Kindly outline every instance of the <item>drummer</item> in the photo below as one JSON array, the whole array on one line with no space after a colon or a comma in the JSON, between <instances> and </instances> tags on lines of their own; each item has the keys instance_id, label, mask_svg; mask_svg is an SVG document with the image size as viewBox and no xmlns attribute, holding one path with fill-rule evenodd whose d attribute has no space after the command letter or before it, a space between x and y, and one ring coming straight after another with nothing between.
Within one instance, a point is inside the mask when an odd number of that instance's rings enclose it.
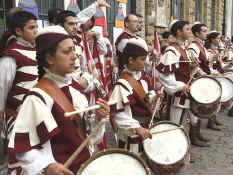
<instances>
[{"instance_id":1,"label":"drummer","mask_svg":"<svg viewBox=\"0 0 233 175\"><path fill-rule=\"evenodd\" d=\"M84 123L88 126L85 115L81 114L72 119L63 117L65 111L75 108L84 108L88 106L88 102L80 87L79 83L72 79L68 74L75 70L75 61L77 58L72 40L65 30L59 26L51 26L41 30L36 37L36 45L39 74L39 81L35 88L30 91L25 98L16 120L9 143L9 151L15 153L23 169L24 175L51 174L59 174L74 175L82 162L88 159L93 151L93 146L101 140L104 132L104 125L100 129L83 150L75 159L71 166L71 171L64 167L63 165L84 140L87 133ZM96 102L102 107L96 111L97 115L96 122L109 114L110 108L103 99Z\"/></svg>"},{"instance_id":2,"label":"drummer","mask_svg":"<svg viewBox=\"0 0 233 175\"><path fill-rule=\"evenodd\" d=\"M221 54L219 53L219 49L220 37L220 33L216 31L210 31L208 35L205 43L205 47L206 47L209 54L209 58L211 74L222 74L231 67L232 67L231 63L229 61L229 64L223 62ZM231 107L232 109L233 102L232 102L227 106L226 110L229 110L228 115L231 116L232 116L232 112ZM215 120L216 125L222 125L219 121L215 119L216 121ZM215 127L216 130L220 130L220 128Z\"/></svg>"},{"instance_id":3,"label":"drummer","mask_svg":"<svg viewBox=\"0 0 233 175\"><path fill-rule=\"evenodd\" d=\"M115 100L118 102L114 107L113 113L114 111L115 113L113 117L115 125L117 129L118 142L120 148L126 148L131 151L138 153L142 151L141 139L142 140L153 137L147 128L151 119L152 113L151 105L158 96L152 87L145 74L144 70L146 62L146 58L148 54L148 47L146 43L143 39L139 38L133 38L129 39L123 52L127 63L124 67L124 69L121 74L120 78L117 82L111 95L110 100ZM133 140L131 136L137 134L141 137Z\"/></svg>"},{"instance_id":4,"label":"drummer","mask_svg":"<svg viewBox=\"0 0 233 175\"><path fill-rule=\"evenodd\" d=\"M200 119L190 111L189 85L193 77L196 72L196 69L198 64L197 60L193 60L190 58L186 49L187 47L187 41L190 37L191 33L190 27L188 21L180 20L173 20L170 26L170 31L175 38L174 42L171 42L169 47L167 47L164 54L161 58L159 65L157 67L160 73L159 75L162 83L164 86L167 93L173 96L172 99L172 104L170 110L170 120L178 124L186 126L190 122L191 123L190 134L191 144L201 147L205 147L210 146L206 143L206 139L200 134Z\"/></svg>"}]
</instances>

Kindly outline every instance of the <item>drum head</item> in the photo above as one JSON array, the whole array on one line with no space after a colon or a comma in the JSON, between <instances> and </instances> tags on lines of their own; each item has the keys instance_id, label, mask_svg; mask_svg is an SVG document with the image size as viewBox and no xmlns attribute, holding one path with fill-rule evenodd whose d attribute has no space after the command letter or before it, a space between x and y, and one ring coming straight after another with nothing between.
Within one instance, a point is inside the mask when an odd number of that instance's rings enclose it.
<instances>
[{"instance_id":1,"label":"drum head","mask_svg":"<svg viewBox=\"0 0 233 175\"><path fill-rule=\"evenodd\" d=\"M226 102L232 99L233 97L233 84L231 80L227 78L223 77L221 78L215 78L220 82L222 89L222 93L221 100L219 101L223 102Z\"/></svg>"},{"instance_id":2,"label":"drum head","mask_svg":"<svg viewBox=\"0 0 233 175\"><path fill-rule=\"evenodd\" d=\"M143 143L144 149L148 157L158 164L165 165L171 165L184 159L188 153L190 142L189 144L189 139L186 133L183 129L179 129L175 130L162 133L154 134L152 135L152 139L145 139ZM156 131L161 131L176 128L180 126L170 122L160 122L151 128L151 132Z\"/></svg>"},{"instance_id":3,"label":"drum head","mask_svg":"<svg viewBox=\"0 0 233 175\"><path fill-rule=\"evenodd\" d=\"M145 164L144 160L134 153L121 149L110 149L100 152L99 152L93 156L86 162L82 165L77 174L78 175L121 175L125 174L130 175L148 175L150 174L148 166Z\"/></svg>"},{"instance_id":4,"label":"drum head","mask_svg":"<svg viewBox=\"0 0 233 175\"><path fill-rule=\"evenodd\" d=\"M212 78L208 77L202 77L198 79L197 79L191 84L190 89L190 93L193 99L199 103L204 104L209 104L213 103L218 100L221 96L222 90L221 91L221 86L218 82L218 81Z\"/></svg>"}]
</instances>

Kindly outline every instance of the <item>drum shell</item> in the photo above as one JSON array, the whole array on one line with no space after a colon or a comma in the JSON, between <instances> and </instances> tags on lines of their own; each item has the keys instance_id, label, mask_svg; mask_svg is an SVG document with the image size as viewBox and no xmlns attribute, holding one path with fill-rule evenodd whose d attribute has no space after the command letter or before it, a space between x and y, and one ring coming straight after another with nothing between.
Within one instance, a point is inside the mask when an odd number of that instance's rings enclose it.
<instances>
[{"instance_id":1,"label":"drum shell","mask_svg":"<svg viewBox=\"0 0 233 175\"><path fill-rule=\"evenodd\" d=\"M176 163L171 164L167 165L161 164L157 162L150 158L150 155L145 151L146 156L148 160L148 163L151 169L155 172L160 173L158 174L172 173L176 173L180 171L181 169L185 164L185 160L188 155L189 157L190 147L190 141L189 136L186 131L185 129L181 129L183 130L186 137L188 141L188 148L184 157L176 162ZM173 122L169 121L162 121L153 125L152 128L160 124L170 124L174 125L178 127L180 127L181 126ZM144 144L143 145L144 147Z\"/></svg>"},{"instance_id":2,"label":"drum shell","mask_svg":"<svg viewBox=\"0 0 233 175\"><path fill-rule=\"evenodd\" d=\"M124 149L114 148L109 148L111 149L107 149L100 152L95 153L92 157L82 164L80 168L77 173L77 175L82 175L82 173L87 166L93 161L97 159L102 156L113 153L119 153L128 155L135 158L136 159L141 163L145 170L147 175L151 175L150 170L148 166L144 160L139 156L135 153L127 151L129 150Z\"/></svg>"},{"instance_id":3,"label":"drum shell","mask_svg":"<svg viewBox=\"0 0 233 175\"><path fill-rule=\"evenodd\" d=\"M231 105L233 101L233 95L232 98L228 99L230 100L224 101L225 102L220 101L221 103L221 109L224 109L222 110L229 108ZM230 81L233 87L233 81L228 77L224 77L226 76L222 77ZM233 75L232 73L232 77L233 79ZM218 82L218 79L217 80Z\"/></svg>"},{"instance_id":4,"label":"drum shell","mask_svg":"<svg viewBox=\"0 0 233 175\"><path fill-rule=\"evenodd\" d=\"M221 96L213 102L211 103L203 103L199 102L194 98L193 98L191 94L190 111L191 109L192 113L201 118L211 118L217 113L219 108L221 104L220 102ZM219 86L221 90L221 94L222 92L221 84L215 79L210 77L203 76L194 80L193 82L201 78L209 78L215 81Z\"/></svg>"}]
</instances>

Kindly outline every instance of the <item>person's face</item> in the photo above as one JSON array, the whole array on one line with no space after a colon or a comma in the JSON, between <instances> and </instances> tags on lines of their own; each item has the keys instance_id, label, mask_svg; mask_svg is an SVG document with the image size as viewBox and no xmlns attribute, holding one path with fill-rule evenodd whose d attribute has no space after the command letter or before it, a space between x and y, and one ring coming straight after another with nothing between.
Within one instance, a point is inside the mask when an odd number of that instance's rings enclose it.
<instances>
[{"instance_id":1,"label":"person's face","mask_svg":"<svg viewBox=\"0 0 233 175\"><path fill-rule=\"evenodd\" d=\"M218 36L214 39L212 39L212 44L215 46L219 46L220 41L220 37Z\"/></svg>"},{"instance_id":2,"label":"person's face","mask_svg":"<svg viewBox=\"0 0 233 175\"><path fill-rule=\"evenodd\" d=\"M47 55L46 59L49 65L49 68L51 72L64 77L66 74L71 73L76 69L75 62L75 61L77 58L77 56L75 52L75 47L73 42L72 39L69 38L62 41L58 44L56 51L54 55L47 54Z\"/></svg>"},{"instance_id":3,"label":"person's face","mask_svg":"<svg viewBox=\"0 0 233 175\"><path fill-rule=\"evenodd\" d=\"M22 38L32 44L35 44L35 40L37 32L38 32L38 28L37 21L35 20L29 20L24 27L23 30L19 28L16 28L16 32L17 36L21 37Z\"/></svg>"},{"instance_id":4,"label":"person's face","mask_svg":"<svg viewBox=\"0 0 233 175\"><path fill-rule=\"evenodd\" d=\"M206 26L202 26L201 29L200 33L197 33L198 38L200 38L202 40L206 40L208 33L208 28Z\"/></svg>"},{"instance_id":5,"label":"person's face","mask_svg":"<svg viewBox=\"0 0 233 175\"><path fill-rule=\"evenodd\" d=\"M184 41L189 39L191 35L191 30L189 25L187 24L185 25L184 26L182 30L178 30L178 36L184 40Z\"/></svg>"},{"instance_id":6,"label":"person's face","mask_svg":"<svg viewBox=\"0 0 233 175\"><path fill-rule=\"evenodd\" d=\"M146 61L147 56L138 56L136 59L130 58L129 63L132 70L139 71L143 71L145 67Z\"/></svg>"},{"instance_id":7,"label":"person's face","mask_svg":"<svg viewBox=\"0 0 233 175\"><path fill-rule=\"evenodd\" d=\"M137 29L138 31L142 31L143 25L143 18L142 17L138 17L138 24Z\"/></svg>"},{"instance_id":8,"label":"person's face","mask_svg":"<svg viewBox=\"0 0 233 175\"><path fill-rule=\"evenodd\" d=\"M137 26L138 28L138 20L137 16L133 15L130 15L129 17L129 21L130 22L126 23L126 27L130 32L134 33L138 31Z\"/></svg>"},{"instance_id":9,"label":"person's face","mask_svg":"<svg viewBox=\"0 0 233 175\"><path fill-rule=\"evenodd\" d=\"M78 30L77 25L77 17L70 16L68 17L67 17L64 23L64 27L66 31L67 31L70 36L74 36L77 35L77 28Z\"/></svg>"}]
</instances>

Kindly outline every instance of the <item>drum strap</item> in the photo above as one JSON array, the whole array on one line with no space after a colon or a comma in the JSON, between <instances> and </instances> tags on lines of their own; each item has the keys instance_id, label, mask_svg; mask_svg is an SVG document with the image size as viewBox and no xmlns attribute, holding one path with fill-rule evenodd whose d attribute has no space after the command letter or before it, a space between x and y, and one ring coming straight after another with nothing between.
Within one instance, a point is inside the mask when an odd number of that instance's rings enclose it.
<instances>
[{"instance_id":1,"label":"drum strap","mask_svg":"<svg viewBox=\"0 0 233 175\"><path fill-rule=\"evenodd\" d=\"M204 56L206 59L207 61L207 58L206 53L204 49L200 44L198 41L193 41L193 43L195 43L198 47L200 51Z\"/></svg>"},{"instance_id":2,"label":"drum strap","mask_svg":"<svg viewBox=\"0 0 233 175\"><path fill-rule=\"evenodd\" d=\"M177 43L173 42L172 41L171 46L172 46L177 50L178 50L182 57L183 57L184 61L190 61L190 60L187 55L187 54L184 49L181 48Z\"/></svg>"},{"instance_id":3,"label":"drum strap","mask_svg":"<svg viewBox=\"0 0 233 175\"><path fill-rule=\"evenodd\" d=\"M146 93L143 88L141 84L130 74L126 72L122 72L120 77L121 79L125 79L131 86L132 87L139 98L140 102L146 106L151 113L152 115L152 110L149 103L145 101Z\"/></svg>"},{"instance_id":4,"label":"drum strap","mask_svg":"<svg viewBox=\"0 0 233 175\"><path fill-rule=\"evenodd\" d=\"M56 103L66 112L70 112L74 111L74 110L73 106L60 88L52 81L46 78L43 78L37 83L38 84L34 87L42 89L44 91L53 98ZM80 116L78 115L73 115L69 118L74 119L75 123L74 122L76 129L76 134L79 136L81 140L83 140L85 139L84 132L83 122Z\"/></svg>"}]
</instances>

